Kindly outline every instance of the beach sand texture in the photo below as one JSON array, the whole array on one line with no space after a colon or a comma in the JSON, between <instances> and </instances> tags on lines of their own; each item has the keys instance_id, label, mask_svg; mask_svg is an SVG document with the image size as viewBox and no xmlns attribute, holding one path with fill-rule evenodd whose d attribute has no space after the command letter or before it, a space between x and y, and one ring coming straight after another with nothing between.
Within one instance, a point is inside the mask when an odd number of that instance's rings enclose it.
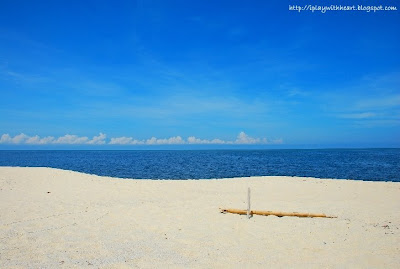
<instances>
[{"instance_id":1,"label":"beach sand texture","mask_svg":"<svg viewBox=\"0 0 400 269\"><path fill-rule=\"evenodd\" d=\"M371 182L284 177L260 177L214 180L159 181L119 179L48 168L28 168L0 167L0 268L213 268L400 268L400 183L384 182ZM219 208L247 209L247 187L251 187L251 207L255 210L320 213L339 216L335 219L259 216L248 219L245 215L221 214Z\"/></svg>"}]
</instances>

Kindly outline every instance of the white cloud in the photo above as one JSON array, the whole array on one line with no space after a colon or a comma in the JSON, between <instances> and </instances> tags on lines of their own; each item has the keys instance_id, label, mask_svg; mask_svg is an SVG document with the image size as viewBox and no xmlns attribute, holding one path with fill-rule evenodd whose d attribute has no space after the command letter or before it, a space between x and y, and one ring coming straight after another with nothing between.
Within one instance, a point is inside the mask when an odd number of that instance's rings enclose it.
<instances>
[{"instance_id":1,"label":"white cloud","mask_svg":"<svg viewBox=\"0 0 400 269\"><path fill-rule=\"evenodd\" d=\"M362 121L358 121L354 122L355 126L365 128L387 127L393 127L400 126L400 121L398 120L388 120L382 119L384 120L376 120Z\"/></svg>"},{"instance_id":2,"label":"white cloud","mask_svg":"<svg viewBox=\"0 0 400 269\"><path fill-rule=\"evenodd\" d=\"M28 137L28 136L22 133L21 134L16 136L13 138L12 139L13 143L20 144L18 143L23 143Z\"/></svg>"},{"instance_id":3,"label":"white cloud","mask_svg":"<svg viewBox=\"0 0 400 269\"><path fill-rule=\"evenodd\" d=\"M50 136L41 138L39 135L29 136L22 133L13 137L8 134L3 134L0 138L0 144L16 144L39 145L59 144L60 145L103 145L107 144L112 145L167 145L198 144L226 144L230 145L235 144L239 145L244 144L283 144L283 139L268 140L265 138L254 138L249 136L244 132L240 132L236 140L232 141L228 140L222 140L217 138L210 140L197 138L194 136L190 136L185 140L180 136L176 136L168 138L163 138L161 139L154 137L144 140L138 140L131 137L120 137L112 138L108 141L106 141L106 134L101 133L97 136L95 136L91 139L85 136L80 137L80 136L68 134L57 138Z\"/></svg>"},{"instance_id":4,"label":"white cloud","mask_svg":"<svg viewBox=\"0 0 400 269\"><path fill-rule=\"evenodd\" d=\"M116 145L140 145L144 144L144 141L140 141L132 138L133 137L120 137L116 138L111 138L109 144Z\"/></svg>"},{"instance_id":5,"label":"white cloud","mask_svg":"<svg viewBox=\"0 0 400 269\"><path fill-rule=\"evenodd\" d=\"M214 139L210 141L210 144L225 144L228 142L218 139Z\"/></svg>"},{"instance_id":6,"label":"white cloud","mask_svg":"<svg viewBox=\"0 0 400 269\"><path fill-rule=\"evenodd\" d=\"M193 136L189 137L188 136L188 140L187 138L189 144L205 144L209 141L207 140L202 140L197 138Z\"/></svg>"},{"instance_id":7,"label":"white cloud","mask_svg":"<svg viewBox=\"0 0 400 269\"><path fill-rule=\"evenodd\" d=\"M37 134L36 136L30 137L24 142L27 144L50 144L54 142L55 138L50 136L42 138L40 138Z\"/></svg>"},{"instance_id":8,"label":"white cloud","mask_svg":"<svg viewBox=\"0 0 400 269\"><path fill-rule=\"evenodd\" d=\"M102 133L100 133L99 136L94 136L92 140L88 141L87 144L95 144L99 145L101 144L105 144L106 135Z\"/></svg>"},{"instance_id":9,"label":"white cloud","mask_svg":"<svg viewBox=\"0 0 400 269\"><path fill-rule=\"evenodd\" d=\"M187 144L187 142L179 136L163 139L158 139L155 137L145 140L138 140L134 139L131 137L125 137L111 138L109 144L114 145L162 145L183 144Z\"/></svg>"},{"instance_id":10,"label":"white cloud","mask_svg":"<svg viewBox=\"0 0 400 269\"><path fill-rule=\"evenodd\" d=\"M152 137L152 138L146 140L146 144L149 145L154 145L171 144L185 144L185 141L179 136L175 136L177 137L173 137L166 139L157 139L156 137Z\"/></svg>"},{"instance_id":11,"label":"white cloud","mask_svg":"<svg viewBox=\"0 0 400 269\"><path fill-rule=\"evenodd\" d=\"M356 105L357 108L362 109L389 109L395 107L399 107L400 105L400 95L390 95L383 97L379 97L371 99L366 99L359 101Z\"/></svg>"},{"instance_id":12,"label":"white cloud","mask_svg":"<svg viewBox=\"0 0 400 269\"><path fill-rule=\"evenodd\" d=\"M26 135L22 133L13 137L12 137L8 134L3 134L0 140L0 143L9 144L23 144L29 137Z\"/></svg>"},{"instance_id":13,"label":"white cloud","mask_svg":"<svg viewBox=\"0 0 400 269\"><path fill-rule=\"evenodd\" d=\"M224 141L220 139L207 140L205 139L200 139L193 136L189 137L188 136L187 143L190 144L226 144L226 141Z\"/></svg>"},{"instance_id":14,"label":"white cloud","mask_svg":"<svg viewBox=\"0 0 400 269\"><path fill-rule=\"evenodd\" d=\"M11 139L10 135L8 134L3 134L0 139L0 143L10 143Z\"/></svg>"},{"instance_id":15,"label":"white cloud","mask_svg":"<svg viewBox=\"0 0 400 269\"><path fill-rule=\"evenodd\" d=\"M341 118L352 119L365 119L372 118L376 116L376 113L369 112L365 112L363 113L356 113L344 114L340 115Z\"/></svg>"},{"instance_id":16,"label":"white cloud","mask_svg":"<svg viewBox=\"0 0 400 269\"><path fill-rule=\"evenodd\" d=\"M240 132L236 139L235 144L257 144L263 142L263 143L267 143L266 139L262 139L264 140L262 142L260 138L253 138L249 136L245 133L243 132L244 131Z\"/></svg>"},{"instance_id":17,"label":"white cloud","mask_svg":"<svg viewBox=\"0 0 400 269\"><path fill-rule=\"evenodd\" d=\"M41 138L41 137L37 135L33 136L29 136L22 133L13 137L8 134L3 134L0 139L0 144L23 144L34 145L57 144L62 144L66 145L77 144L75 145L84 144L104 144L106 143L105 139L106 135L101 133L97 136L94 136L90 141L88 137L81 137L74 135L67 134L63 136L56 138L49 136Z\"/></svg>"},{"instance_id":18,"label":"white cloud","mask_svg":"<svg viewBox=\"0 0 400 269\"><path fill-rule=\"evenodd\" d=\"M56 144L84 144L88 143L89 139L88 137L80 137L76 135L65 134L67 135L60 137L53 142Z\"/></svg>"},{"instance_id":19,"label":"white cloud","mask_svg":"<svg viewBox=\"0 0 400 269\"><path fill-rule=\"evenodd\" d=\"M288 96L290 97L303 96L307 96L310 94L307 92L303 91L296 88L295 88L293 89L292 89L288 91Z\"/></svg>"}]
</instances>

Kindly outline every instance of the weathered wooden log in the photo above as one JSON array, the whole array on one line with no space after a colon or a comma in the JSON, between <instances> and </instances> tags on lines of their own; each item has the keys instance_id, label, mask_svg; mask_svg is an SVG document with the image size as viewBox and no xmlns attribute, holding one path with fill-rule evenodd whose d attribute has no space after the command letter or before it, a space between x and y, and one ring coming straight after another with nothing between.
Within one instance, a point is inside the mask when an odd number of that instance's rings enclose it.
<instances>
[{"instance_id":1,"label":"weathered wooden log","mask_svg":"<svg viewBox=\"0 0 400 269\"><path fill-rule=\"evenodd\" d=\"M313 218L317 217L326 218L338 218L335 216L328 216L324 214L303 213L295 212L285 212L269 211L265 211L251 210L249 215L262 215L267 216L272 215L280 217L286 216L303 217ZM247 210L233 209L220 209L221 214L222 213L231 213L245 215L247 214Z\"/></svg>"}]
</instances>

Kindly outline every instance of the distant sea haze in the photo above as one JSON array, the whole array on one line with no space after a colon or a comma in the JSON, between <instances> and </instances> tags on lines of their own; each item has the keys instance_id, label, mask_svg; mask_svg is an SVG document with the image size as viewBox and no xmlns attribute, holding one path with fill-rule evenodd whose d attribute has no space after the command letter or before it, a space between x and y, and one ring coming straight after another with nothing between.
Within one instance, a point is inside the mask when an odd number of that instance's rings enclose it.
<instances>
[{"instance_id":1,"label":"distant sea haze","mask_svg":"<svg viewBox=\"0 0 400 269\"><path fill-rule=\"evenodd\" d=\"M105 176L139 179L204 179L261 176L290 176L377 181L395 181L400 182L400 149L316 149L312 150L136 150L122 151L100 150L4 150L0 151L0 166L45 167L51 167Z\"/></svg>"}]
</instances>

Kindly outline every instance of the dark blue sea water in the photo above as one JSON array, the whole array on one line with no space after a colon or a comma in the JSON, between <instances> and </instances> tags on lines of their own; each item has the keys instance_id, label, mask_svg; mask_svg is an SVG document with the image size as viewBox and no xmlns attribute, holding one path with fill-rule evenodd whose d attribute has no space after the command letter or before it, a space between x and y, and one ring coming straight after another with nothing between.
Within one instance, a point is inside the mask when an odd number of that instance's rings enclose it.
<instances>
[{"instance_id":1,"label":"dark blue sea water","mask_svg":"<svg viewBox=\"0 0 400 269\"><path fill-rule=\"evenodd\" d=\"M15 166L48 167L58 168L106 176L143 179L201 179L258 176L293 176L381 181L400 181L400 149L315 149L313 150L162 150L158 151L154 150L113 151L109 150L101 151L83 151L75 150L65 151L61 150L55 151L40 150L36 151L0 151L0 166Z\"/></svg>"}]
</instances>

